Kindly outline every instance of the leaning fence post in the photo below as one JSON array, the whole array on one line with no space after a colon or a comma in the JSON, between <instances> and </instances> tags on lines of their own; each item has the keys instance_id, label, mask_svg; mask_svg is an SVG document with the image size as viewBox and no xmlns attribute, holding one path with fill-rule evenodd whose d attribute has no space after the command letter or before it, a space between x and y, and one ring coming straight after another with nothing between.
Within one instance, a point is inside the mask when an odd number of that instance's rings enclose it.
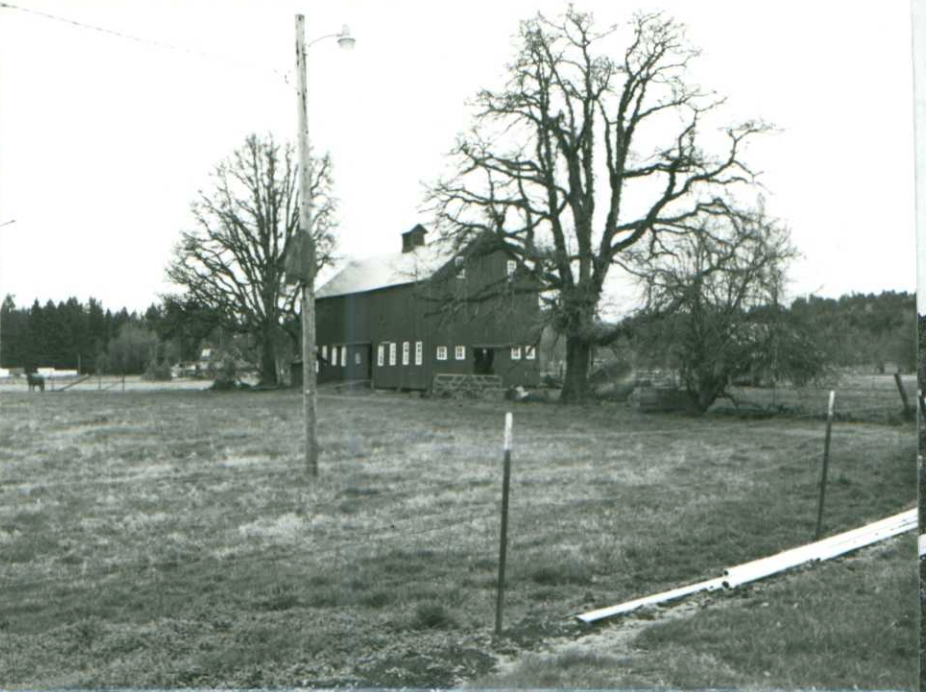
<instances>
[{"instance_id":1,"label":"leaning fence post","mask_svg":"<svg viewBox=\"0 0 926 692\"><path fill-rule=\"evenodd\" d=\"M916 411L910 407L907 394L902 382L901 376L899 372L894 372L894 379L902 400L903 406L903 414L905 418L909 419L913 417Z\"/></svg>"},{"instance_id":2,"label":"leaning fence post","mask_svg":"<svg viewBox=\"0 0 926 692\"><path fill-rule=\"evenodd\" d=\"M818 511L815 535L815 540L819 540L821 535L823 511L824 507L825 493L829 460L832 424L834 413L834 407L835 391L830 391L829 398L823 462L819 498Z\"/></svg>"},{"instance_id":3,"label":"leaning fence post","mask_svg":"<svg viewBox=\"0 0 926 692\"><path fill-rule=\"evenodd\" d=\"M504 596L507 547L508 512L511 463L511 442L513 421L511 412L507 412L505 418L504 438L503 475L500 541L499 550L499 562L495 630L496 636L500 636L502 631L502 617Z\"/></svg>"}]
</instances>

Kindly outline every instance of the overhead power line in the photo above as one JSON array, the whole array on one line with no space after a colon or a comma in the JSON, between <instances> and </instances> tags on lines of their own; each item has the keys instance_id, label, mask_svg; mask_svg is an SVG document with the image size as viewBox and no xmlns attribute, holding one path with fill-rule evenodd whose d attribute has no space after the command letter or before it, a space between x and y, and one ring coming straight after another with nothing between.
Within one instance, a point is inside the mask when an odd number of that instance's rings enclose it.
<instances>
[{"instance_id":1,"label":"overhead power line","mask_svg":"<svg viewBox=\"0 0 926 692\"><path fill-rule=\"evenodd\" d=\"M268 71L283 79L286 84L291 87L287 74L271 67L262 67L249 64L245 65L226 56L159 41L148 39L99 26L78 21L65 17L5 2L0 2L0 9L6 9L18 11L84 29L131 41L164 49L183 53L208 60L215 60L259 71Z\"/></svg>"}]
</instances>

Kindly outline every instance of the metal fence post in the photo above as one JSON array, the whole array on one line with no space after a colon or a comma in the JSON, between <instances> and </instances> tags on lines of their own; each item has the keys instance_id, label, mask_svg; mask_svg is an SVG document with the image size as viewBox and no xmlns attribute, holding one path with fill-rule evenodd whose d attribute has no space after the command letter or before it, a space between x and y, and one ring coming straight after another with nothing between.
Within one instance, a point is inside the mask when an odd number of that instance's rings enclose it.
<instances>
[{"instance_id":1,"label":"metal fence post","mask_svg":"<svg viewBox=\"0 0 926 692\"><path fill-rule=\"evenodd\" d=\"M831 439L831 434L834 412L834 405L835 391L830 391L829 398L827 420L822 471L820 486L817 520L815 534L815 540L819 540L821 535L822 523L829 459Z\"/></svg>"},{"instance_id":2,"label":"metal fence post","mask_svg":"<svg viewBox=\"0 0 926 692\"><path fill-rule=\"evenodd\" d=\"M901 374L898 372L894 372L894 379L902 401L903 407L903 414L905 418L912 419L915 415L915 409L910 406L907 394L902 381Z\"/></svg>"},{"instance_id":3,"label":"metal fence post","mask_svg":"<svg viewBox=\"0 0 926 692\"><path fill-rule=\"evenodd\" d=\"M511 412L507 412L505 419L504 437L503 478L500 539L499 552L499 563L495 628L495 635L500 637L502 630L502 618L504 598L506 562L507 556L507 538L509 498L511 463L511 442L513 421Z\"/></svg>"}]
</instances>

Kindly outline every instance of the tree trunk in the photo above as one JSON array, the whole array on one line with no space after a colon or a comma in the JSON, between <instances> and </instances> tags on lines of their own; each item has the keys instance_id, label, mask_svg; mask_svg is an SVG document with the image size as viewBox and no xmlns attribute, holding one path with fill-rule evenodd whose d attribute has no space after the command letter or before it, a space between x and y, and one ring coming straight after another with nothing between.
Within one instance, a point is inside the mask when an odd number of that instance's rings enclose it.
<instances>
[{"instance_id":1,"label":"tree trunk","mask_svg":"<svg viewBox=\"0 0 926 692\"><path fill-rule=\"evenodd\" d=\"M717 398L717 395L711 391L702 389L694 394L694 408L693 413L700 415L704 415Z\"/></svg>"},{"instance_id":2,"label":"tree trunk","mask_svg":"<svg viewBox=\"0 0 926 692\"><path fill-rule=\"evenodd\" d=\"M266 324L262 327L261 334L261 355L260 384L276 386L278 383L275 352L273 336L273 324Z\"/></svg>"},{"instance_id":3,"label":"tree trunk","mask_svg":"<svg viewBox=\"0 0 926 692\"><path fill-rule=\"evenodd\" d=\"M728 378L711 372L702 372L687 389L691 397L694 408L693 412L702 416L726 390Z\"/></svg>"},{"instance_id":4,"label":"tree trunk","mask_svg":"<svg viewBox=\"0 0 926 692\"><path fill-rule=\"evenodd\" d=\"M566 340L566 370L561 397L562 403L582 403L588 399L590 391L588 375L591 361L591 344L577 336L568 336Z\"/></svg>"}]
</instances>

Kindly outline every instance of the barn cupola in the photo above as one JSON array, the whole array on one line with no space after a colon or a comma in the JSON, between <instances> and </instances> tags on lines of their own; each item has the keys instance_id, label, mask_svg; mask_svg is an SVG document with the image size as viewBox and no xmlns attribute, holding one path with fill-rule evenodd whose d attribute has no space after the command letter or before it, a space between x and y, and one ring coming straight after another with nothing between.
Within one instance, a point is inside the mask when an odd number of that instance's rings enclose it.
<instances>
[{"instance_id":1,"label":"barn cupola","mask_svg":"<svg viewBox=\"0 0 926 692\"><path fill-rule=\"evenodd\" d=\"M418 247L425 245L425 235L428 231L420 224L418 224L410 230L402 234L402 253L412 252Z\"/></svg>"}]
</instances>

